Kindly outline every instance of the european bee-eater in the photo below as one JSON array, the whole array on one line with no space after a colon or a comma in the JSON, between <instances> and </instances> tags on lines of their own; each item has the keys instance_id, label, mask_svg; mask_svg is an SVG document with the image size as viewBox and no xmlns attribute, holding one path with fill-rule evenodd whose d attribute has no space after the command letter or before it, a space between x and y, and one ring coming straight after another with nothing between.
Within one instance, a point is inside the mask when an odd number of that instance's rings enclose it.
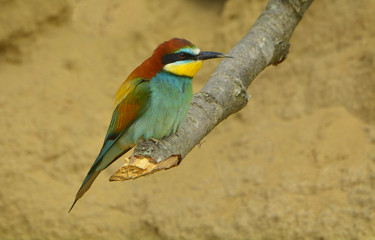
<instances>
[{"instance_id":1,"label":"european bee-eater","mask_svg":"<svg viewBox=\"0 0 375 240\"><path fill-rule=\"evenodd\" d=\"M75 204L84 194L90 187L100 172L106 168L117 159L131 149L136 144L139 139L160 139L177 131L187 114L193 94L192 87L192 79L200 68L202 67L203 61L207 59L229 57L221 53L202 51L190 42L184 39L174 38L159 45L155 50L152 56L146 60L131 73L118 90L115 99L115 105L112 117L103 145L99 154L88 173L76 195L75 199L69 211L70 212Z\"/></svg>"}]
</instances>

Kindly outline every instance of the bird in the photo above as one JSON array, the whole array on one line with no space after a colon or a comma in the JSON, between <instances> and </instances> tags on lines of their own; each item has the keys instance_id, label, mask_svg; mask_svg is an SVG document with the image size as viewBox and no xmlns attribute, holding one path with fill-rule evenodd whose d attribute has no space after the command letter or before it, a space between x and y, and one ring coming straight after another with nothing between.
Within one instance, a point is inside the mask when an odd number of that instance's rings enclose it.
<instances>
[{"instance_id":1,"label":"bird","mask_svg":"<svg viewBox=\"0 0 375 240\"><path fill-rule=\"evenodd\" d=\"M69 211L70 212L76 203L88 190L98 175L112 163L136 145L139 140L144 139L161 139L174 133L178 130L185 118L189 109L193 94L192 85L192 79L201 68L204 60L216 58L224 58L231 57L218 52L202 51L188 40L181 38L173 38L162 43L156 48L151 56L133 70L117 91L115 98L114 110L112 116L104 141L103 145L98 155L77 193Z\"/></svg>"}]
</instances>

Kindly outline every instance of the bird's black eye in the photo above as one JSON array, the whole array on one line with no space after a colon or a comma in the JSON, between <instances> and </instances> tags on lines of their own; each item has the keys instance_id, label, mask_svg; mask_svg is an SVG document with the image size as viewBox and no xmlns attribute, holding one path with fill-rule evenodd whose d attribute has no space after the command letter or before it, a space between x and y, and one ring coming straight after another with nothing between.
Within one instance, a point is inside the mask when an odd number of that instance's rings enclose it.
<instances>
[{"instance_id":1,"label":"bird's black eye","mask_svg":"<svg viewBox=\"0 0 375 240\"><path fill-rule=\"evenodd\" d=\"M175 52L177 53L172 53L162 56L162 62L164 65L167 64L174 62L181 61L189 60L190 59L194 59L195 56L185 52Z\"/></svg>"},{"instance_id":2,"label":"bird's black eye","mask_svg":"<svg viewBox=\"0 0 375 240\"><path fill-rule=\"evenodd\" d=\"M183 52L180 52L179 55L179 57L183 59L184 58L188 55Z\"/></svg>"}]
</instances>

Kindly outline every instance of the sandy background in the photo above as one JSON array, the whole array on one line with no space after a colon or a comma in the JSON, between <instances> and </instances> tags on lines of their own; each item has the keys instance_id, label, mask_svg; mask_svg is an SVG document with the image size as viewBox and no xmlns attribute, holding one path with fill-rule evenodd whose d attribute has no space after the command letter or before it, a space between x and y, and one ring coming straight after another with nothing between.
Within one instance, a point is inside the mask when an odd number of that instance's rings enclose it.
<instances>
[{"instance_id":1,"label":"sandy background","mask_svg":"<svg viewBox=\"0 0 375 240\"><path fill-rule=\"evenodd\" d=\"M130 71L148 57L159 43L175 36L187 38L204 50L227 52L249 29L266 4L264 0L156 0L152 1L96 0L0 0L0 164L0 239L254 239L375 239L375 0L356 1L344 0L314 2L292 37L290 54L287 60L277 67L269 67L254 81L249 90L252 97L247 107L222 123L176 168L129 182L109 183L108 178L122 163L121 159L100 175L88 193L80 200L71 214L67 212L84 177L99 151L110 119L115 92ZM205 64L194 81L195 92L201 88L219 61L210 61Z\"/></svg>"}]
</instances>

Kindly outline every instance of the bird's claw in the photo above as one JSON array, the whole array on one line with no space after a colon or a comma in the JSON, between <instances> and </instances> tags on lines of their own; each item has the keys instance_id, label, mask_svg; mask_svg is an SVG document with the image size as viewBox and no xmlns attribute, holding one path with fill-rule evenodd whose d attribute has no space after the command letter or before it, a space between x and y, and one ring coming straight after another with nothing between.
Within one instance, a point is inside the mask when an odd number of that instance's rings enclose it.
<instances>
[{"instance_id":1,"label":"bird's claw","mask_svg":"<svg viewBox=\"0 0 375 240\"><path fill-rule=\"evenodd\" d=\"M150 138L149 140L156 144L159 144L161 141L158 139L154 138Z\"/></svg>"}]
</instances>

